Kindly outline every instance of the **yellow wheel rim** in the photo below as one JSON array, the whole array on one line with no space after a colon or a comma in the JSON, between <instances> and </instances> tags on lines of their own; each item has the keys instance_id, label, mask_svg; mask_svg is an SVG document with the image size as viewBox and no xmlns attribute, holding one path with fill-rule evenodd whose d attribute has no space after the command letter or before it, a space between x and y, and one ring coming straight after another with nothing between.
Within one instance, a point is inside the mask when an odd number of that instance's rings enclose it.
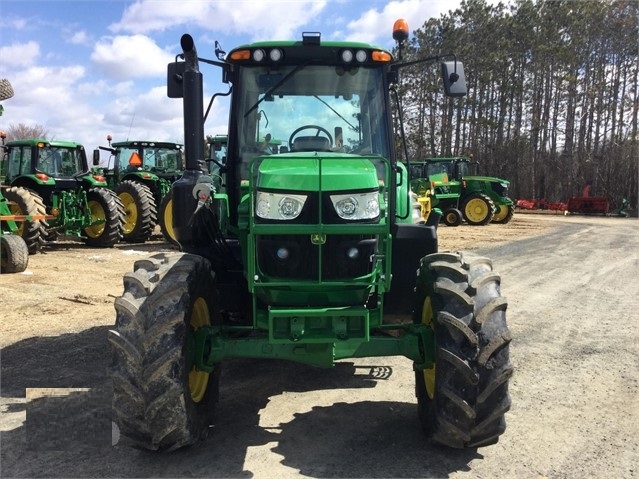
<instances>
[{"instance_id":1,"label":"yellow wheel rim","mask_svg":"<svg viewBox=\"0 0 639 479\"><path fill-rule=\"evenodd\" d=\"M125 216L124 229L124 234L130 234L134 230L138 220L138 210L134 199L132 195L128 193L124 192L119 194L119 196L124 207Z\"/></svg>"},{"instance_id":2,"label":"yellow wheel rim","mask_svg":"<svg viewBox=\"0 0 639 479\"><path fill-rule=\"evenodd\" d=\"M22 211L18 204L9 201L9 206L10 214L17 216L26 215L26 213ZM23 235L26 222L22 221L14 222L19 229L14 233L22 237Z\"/></svg>"},{"instance_id":3,"label":"yellow wheel rim","mask_svg":"<svg viewBox=\"0 0 639 479\"><path fill-rule=\"evenodd\" d=\"M188 384L191 397L194 402L199 403L205 395L209 379L209 373L198 370L193 366L189 372L188 377ZM193 309L190 320L190 325L193 330L197 330L199 327L211 324L208 306L204 298L198 297L193 305Z\"/></svg>"},{"instance_id":4,"label":"yellow wheel rim","mask_svg":"<svg viewBox=\"0 0 639 479\"><path fill-rule=\"evenodd\" d=\"M164 227L165 231L168 237L175 241L176 237L174 232L172 214L173 210L172 209L172 198L166 202L166 206L164 212L163 211Z\"/></svg>"},{"instance_id":5,"label":"yellow wheel rim","mask_svg":"<svg viewBox=\"0 0 639 479\"><path fill-rule=\"evenodd\" d=\"M101 223L85 228L86 234L90 237L95 238L99 238L103 233L105 229L106 215L105 211L101 204L97 201L93 200L88 202L91 215L91 219L92 223L100 222Z\"/></svg>"},{"instance_id":6,"label":"yellow wheel rim","mask_svg":"<svg viewBox=\"0 0 639 479\"><path fill-rule=\"evenodd\" d=\"M494 213L493 220L494 221L498 222L504 219L505 219L509 212L509 207L505 205L498 205L497 207L497 211Z\"/></svg>"},{"instance_id":7,"label":"yellow wheel rim","mask_svg":"<svg viewBox=\"0 0 639 479\"><path fill-rule=\"evenodd\" d=\"M453 224L457 222L457 216L455 213L449 212L446 216L446 220L448 224Z\"/></svg>"},{"instance_id":8,"label":"yellow wheel rim","mask_svg":"<svg viewBox=\"0 0 639 479\"><path fill-rule=\"evenodd\" d=\"M423 372L424 381L427 395L431 400L434 398L435 390L435 374L436 366L434 365L430 368L424 369ZM424 301L422 309L422 323L428 326L432 329L434 328L433 321L433 312L430 297L427 296Z\"/></svg>"},{"instance_id":9,"label":"yellow wheel rim","mask_svg":"<svg viewBox=\"0 0 639 479\"><path fill-rule=\"evenodd\" d=\"M473 198L466 204L465 211L467 216L471 221L476 222L481 222L488 216L489 212L489 207L487 203L483 200L479 198Z\"/></svg>"}]
</instances>

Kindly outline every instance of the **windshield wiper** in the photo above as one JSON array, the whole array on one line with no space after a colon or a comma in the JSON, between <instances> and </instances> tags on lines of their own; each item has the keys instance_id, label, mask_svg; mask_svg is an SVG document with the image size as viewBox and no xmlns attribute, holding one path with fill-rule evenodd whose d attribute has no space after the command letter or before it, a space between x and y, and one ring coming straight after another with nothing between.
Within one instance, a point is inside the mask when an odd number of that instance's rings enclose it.
<instances>
[{"instance_id":1,"label":"windshield wiper","mask_svg":"<svg viewBox=\"0 0 639 479\"><path fill-rule=\"evenodd\" d=\"M352 124L337 111L325 101L315 94L314 97L324 104L326 106L333 112L341 119L351 127L353 131L357 131L357 128Z\"/></svg>"},{"instance_id":2,"label":"windshield wiper","mask_svg":"<svg viewBox=\"0 0 639 479\"><path fill-rule=\"evenodd\" d=\"M263 97L256 102L245 114L244 117L248 116L251 112L258 108L258 106L278 88L282 86L286 82L295 74L299 71L307 66L310 62L310 60L297 66L287 74L279 81L275 85L265 92Z\"/></svg>"}]
</instances>

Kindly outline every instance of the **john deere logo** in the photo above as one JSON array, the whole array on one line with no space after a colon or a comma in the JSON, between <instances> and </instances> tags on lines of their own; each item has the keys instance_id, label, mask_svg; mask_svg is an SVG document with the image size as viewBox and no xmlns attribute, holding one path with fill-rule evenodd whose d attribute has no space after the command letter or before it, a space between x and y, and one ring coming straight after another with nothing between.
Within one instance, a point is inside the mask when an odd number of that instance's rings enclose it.
<instances>
[{"instance_id":1,"label":"john deere logo","mask_svg":"<svg viewBox=\"0 0 639 479\"><path fill-rule=\"evenodd\" d=\"M318 245L325 244L326 240L326 235L322 234L312 234L311 236L311 240L312 244Z\"/></svg>"}]
</instances>

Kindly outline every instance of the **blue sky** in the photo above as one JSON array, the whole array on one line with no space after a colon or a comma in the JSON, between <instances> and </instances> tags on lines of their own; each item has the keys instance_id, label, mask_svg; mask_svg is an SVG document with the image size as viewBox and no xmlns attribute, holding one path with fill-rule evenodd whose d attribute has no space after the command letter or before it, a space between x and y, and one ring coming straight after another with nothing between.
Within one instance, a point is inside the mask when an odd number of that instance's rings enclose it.
<instances>
[{"instance_id":1,"label":"blue sky","mask_svg":"<svg viewBox=\"0 0 639 479\"><path fill-rule=\"evenodd\" d=\"M4 113L0 118L0 131L19 124L44 126L50 138L80 142L90 151L99 145L106 145L106 135L111 134L115 141L129 139L183 142L182 101L166 97L166 66L180 52L179 41L182 34L189 33L193 36L199 56L214 59L214 46L216 39L227 52L236 46L253 41L276 39L299 39L303 31L320 31L323 39L364 41L391 48L393 22L400 17L406 19L411 30L419 29L430 17L437 17L457 7L459 0L252 0L162 0L110 1L0 0L0 78L8 78L16 96L2 102ZM228 99L216 100L205 126L205 133L213 135L227 133ZM201 64L206 105L213 93L229 89L221 81L220 69Z\"/></svg>"}]
</instances>

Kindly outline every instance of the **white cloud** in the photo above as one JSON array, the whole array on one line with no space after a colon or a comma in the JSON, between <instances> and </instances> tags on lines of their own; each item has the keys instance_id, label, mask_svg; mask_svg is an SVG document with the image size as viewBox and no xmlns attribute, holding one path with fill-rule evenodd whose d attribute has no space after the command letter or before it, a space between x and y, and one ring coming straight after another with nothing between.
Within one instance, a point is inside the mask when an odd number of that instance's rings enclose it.
<instances>
[{"instance_id":1,"label":"white cloud","mask_svg":"<svg viewBox=\"0 0 639 479\"><path fill-rule=\"evenodd\" d=\"M13 68L21 68L28 67L35 64L40 54L40 45L34 41L30 41L26 43L19 43L4 47L0 47L0 58L5 66L9 65Z\"/></svg>"},{"instance_id":2,"label":"white cloud","mask_svg":"<svg viewBox=\"0 0 639 479\"><path fill-rule=\"evenodd\" d=\"M72 109L73 102L72 89L77 82L85 76L85 69L81 66L72 66L68 67L35 67L17 72L15 79L10 79L16 96L11 100L18 106L22 105L26 106L37 105L39 111L45 111L49 109L59 110Z\"/></svg>"},{"instance_id":3,"label":"white cloud","mask_svg":"<svg viewBox=\"0 0 639 479\"><path fill-rule=\"evenodd\" d=\"M74 33L68 41L73 44L82 45L87 44L89 40L89 37L86 31L79 31Z\"/></svg>"},{"instance_id":4,"label":"white cloud","mask_svg":"<svg viewBox=\"0 0 639 479\"><path fill-rule=\"evenodd\" d=\"M119 36L97 42L91 55L91 59L102 71L108 77L118 80L136 78L166 76L166 65L174 60L174 55L163 50L149 37L140 34L129 36Z\"/></svg>"},{"instance_id":5,"label":"white cloud","mask_svg":"<svg viewBox=\"0 0 639 479\"><path fill-rule=\"evenodd\" d=\"M275 0L255 1L226 1L206 0L190 2L182 1L178 10L173 2L158 2L154 0L139 0L125 9L120 21L109 26L109 29L115 33L148 33L167 30L186 25L197 26L207 30L213 30L224 34L247 35L247 41L271 39L288 39L299 28L305 25L313 25L316 21L317 17L327 6L327 0L310 0L288 1Z\"/></svg>"},{"instance_id":6,"label":"white cloud","mask_svg":"<svg viewBox=\"0 0 639 479\"><path fill-rule=\"evenodd\" d=\"M16 18L14 19L10 19L7 23L7 28L11 29L20 30L21 30L27 27L28 23L26 19L24 18Z\"/></svg>"}]
</instances>

